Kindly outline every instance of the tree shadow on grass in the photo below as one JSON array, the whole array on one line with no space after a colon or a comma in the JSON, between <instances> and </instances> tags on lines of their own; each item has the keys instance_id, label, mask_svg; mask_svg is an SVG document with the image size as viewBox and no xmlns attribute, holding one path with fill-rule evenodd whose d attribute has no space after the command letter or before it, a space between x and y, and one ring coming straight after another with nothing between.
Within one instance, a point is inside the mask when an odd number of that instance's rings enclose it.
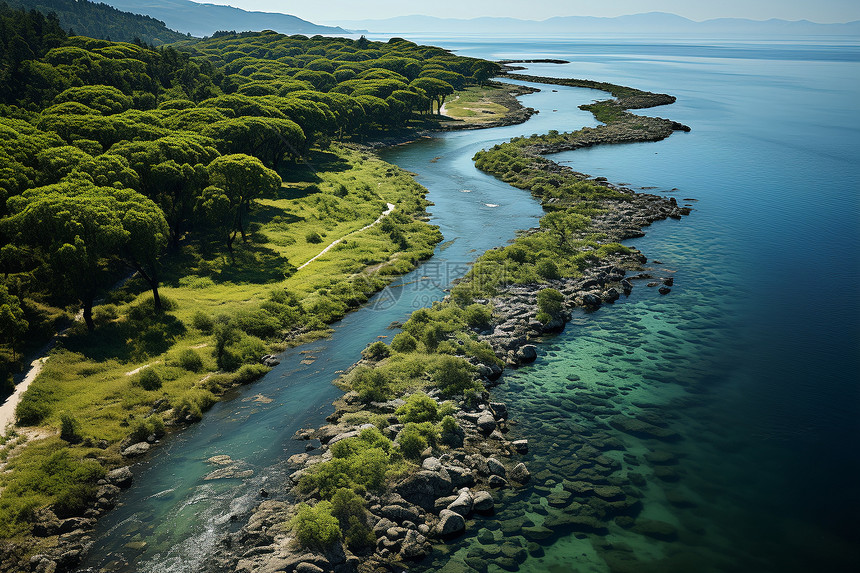
<instances>
[{"instance_id":1,"label":"tree shadow on grass","mask_svg":"<svg viewBox=\"0 0 860 573\"><path fill-rule=\"evenodd\" d=\"M254 207L252 214L254 220L250 226L254 231L262 225L274 223L281 224L292 224L304 220L304 218L292 213L287 212L280 208L272 206L257 203ZM292 196L287 198L293 198Z\"/></svg>"},{"instance_id":2,"label":"tree shadow on grass","mask_svg":"<svg viewBox=\"0 0 860 573\"><path fill-rule=\"evenodd\" d=\"M302 182L313 183L318 183L322 181L318 174L320 172L343 172L352 168L351 164L335 153L321 150L312 150L304 160L282 166L278 171L283 181L294 183Z\"/></svg>"},{"instance_id":3,"label":"tree shadow on grass","mask_svg":"<svg viewBox=\"0 0 860 573\"><path fill-rule=\"evenodd\" d=\"M282 281L295 270L287 259L275 251L262 245L250 241L246 243L237 242L232 258L228 256L225 264L221 267L219 272L210 275L215 283L230 282L236 284L268 284Z\"/></svg>"},{"instance_id":4,"label":"tree shadow on grass","mask_svg":"<svg viewBox=\"0 0 860 573\"><path fill-rule=\"evenodd\" d=\"M79 353L91 360L97 361L116 360L123 362L144 360L149 357L162 354L169 350L177 338L186 332L186 326L173 315L166 312L156 312L152 306L152 300L149 299L133 307L127 316L121 319L99 324L93 332L89 333L82 327L76 328L64 339L63 344L68 350Z\"/></svg>"}]
</instances>

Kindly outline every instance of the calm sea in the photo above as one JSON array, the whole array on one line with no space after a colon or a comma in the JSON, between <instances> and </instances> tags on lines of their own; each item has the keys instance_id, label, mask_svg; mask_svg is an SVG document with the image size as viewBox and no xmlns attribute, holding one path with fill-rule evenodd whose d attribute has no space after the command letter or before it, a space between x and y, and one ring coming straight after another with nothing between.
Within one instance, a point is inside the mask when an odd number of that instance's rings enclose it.
<instances>
[{"instance_id":1,"label":"calm sea","mask_svg":"<svg viewBox=\"0 0 860 573\"><path fill-rule=\"evenodd\" d=\"M640 112L670 118L693 127L658 143L607 146L556 155L552 158L583 172L671 196L695 208L690 218L654 224L645 237L631 242L651 258L651 275L675 278L671 294L663 297L641 280L630 298L594 313L576 315L564 333L543 347L539 361L508 376L500 388L519 423L516 432L532 440L530 463L533 473L548 469L555 475L536 480L528 493L513 497L497 521L526 518L538 526L546 519L548 499L562 487L561 478L589 461L588 440L609 435L621 440L624 449L605 452L618 466L613 481L632 473L638 484L625 486L643 503L637 520L660 531L609 522L609 535L566 535L519 567L527 571L852 571L860 560L860 179L860 43L816 38L750 42L558 40L457 41L441 38L419 38L471 56L491 58L561 58L572 63L529 65L529 74L602 80L678 96L676 104ZM617 414L645 418L679 434L676 442L642 439L614 429L608 422ZM468 539L454 559L482 556L491 564L496 549ZM558 110L568 106L569 94L558 92ZM493 545L504 544L506 539L496 530ZM559 131L579 127L560 122Z\"/></svg>"}]
</instances>

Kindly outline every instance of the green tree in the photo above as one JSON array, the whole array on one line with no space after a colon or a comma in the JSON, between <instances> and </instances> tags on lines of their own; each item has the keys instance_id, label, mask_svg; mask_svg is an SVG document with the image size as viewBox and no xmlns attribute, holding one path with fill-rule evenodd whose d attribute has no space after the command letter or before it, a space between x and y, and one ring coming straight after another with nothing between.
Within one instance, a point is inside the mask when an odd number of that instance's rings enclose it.
<instances>
[{"instance_id":1,"label":"green tree","mask_svg":"<svg viewBox=\"0 0 860 573\"><path fill-rule=\"evenodd\" d=\"M232 237L228 241L228 249L232 254L232 244L236 232L241 234L243 241L247 239L246 229L252 203L256 198L274 195L281 186L283 182L276 172L264 166L258 158L243 154L233 154L219 157L212 161L208 167L210 186L205 191L200 205L211 221L229 225L228 234L232 232Z\"/></svg>"},{"instance_id":2,"label":"green tree","mask_svg":"<svg viewBox=\"0 0 860 573\"><path fill-rule=\"evenodd\" d=\"M575 232L583 227L584 221L586 224L588 220L585 216L575 213L570 213L563 211L553 211L545 215L541 220L539 224L541 228L546 230L556 238L559 246L563 248L568 248L570 240Z\"/></svg>"},{"instance_id":3,"label":"green tree","mask_svg":"<svg viewBox=\"0 0 860 573\"><path fill-rule=\"evenodd\" d=\"M277 169L285 155L298 156L305 143L305 134L296 122L288 119L257 117L241 117L213 123L204 130L204 134L217 140L219 149L224 153L240 153L256 156L265 164Z\"/></svg>"},{"instance_id":4,"label":"green tree","mask_svg":"<svg viewBox=\"0 0 860 573\"><path fill-rule=\"evenodd\" d=\"M441 115L441 109L447 96L454 93L454 88L450 83L434 77L421 77L414 80L410 83L410 87L418 88L423 91L430 100L430 106L429 110L432 114L433 108L434 101L437 106L437 112Z\"/></svg>"},{"instance_id":5,"label":"green tree","mask_svg":"<svg viewBox=\"0 0 860 573\"><path fill-rule=\"evenodd\" d=\"M96 295L110 277L106 272L111 260L121 260L141 271L142 276L149 281L158 305L156 265L158 253L166 240L167 227L161 212L152 201L134 191L92 186L86 182L75 181L34 189L9 201L11 215L4 223L14 234L18 242L30 245L44 252L44 266L56 284L55 292L64 293L80 301L87 328L93 330L92 306Z\"/></svg>"},{"instance_id":6,"label":"green tree","mask_svg":"<svg viewBox=\"0 0 860 573\"><path fill-rule=\"evenodd\" d=\"M482 60L479 60L472 64L471 69L472 78L477 82L482 85L490 78L498 74L500 70L500 66L496 63Z\"/></svg>"},{"instance_id":7,"label":"green tree","mask_svg":"<svg viewBox=\"0 0 860 573\"><path fill-rule=\"evenodd\" d=\"M192 219L194 207L207 181L206 165L219 155L211 139L188 133L181 133L149 141L126 142L112 147L111 153L125 158L140 178L140 192L155 201L163 211L170 229L171 243L176 246Z\"/></svg>"},{"instance_id":8,"label":"green tree","mask_svg":"<svg viewBox=\"0 0 860 573\"><path fill-rule=\"evenodd\" d=\"M0 336L2 336L5 342L9 344L13 352L13 360L15 357L15 350L19 341L21 336L25 333L29 325L25 317L18 297L9 293L8 288L4 285L0 284Z\"/></svg>"}]
</instances>

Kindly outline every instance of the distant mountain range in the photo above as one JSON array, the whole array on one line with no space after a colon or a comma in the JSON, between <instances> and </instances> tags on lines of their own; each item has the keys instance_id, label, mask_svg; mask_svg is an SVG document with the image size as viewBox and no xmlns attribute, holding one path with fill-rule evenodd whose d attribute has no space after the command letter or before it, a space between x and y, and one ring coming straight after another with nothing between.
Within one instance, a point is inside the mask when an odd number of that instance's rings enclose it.
<instances>
[{"instance_id":1,"label":"distant mountain range","mask_svg":"<svg viewBox=\"0 0 860 573\"><path fill-rule=\"evenodd\" d=\"M186 36L167 28L164 23L148 16L123 12L103 3L80 0L5 0L13 8L22 7L29 10L34 9L46 14L52 12L56 14L65 31L73 30L75 34L102 39L130 42L136 38L149 44L159 45L184 39Z\"/></svg>"},{"instance_id":2,"label":"distant mountain range","mask_svg":"<svg viewBox=\"0 0 860 573\"><path fill-rule=\"evenodd\" d=\"M267 29L286 34L322 35L342 35L349 32L339 27L318 25L291 15L276 13L248 11L228 6L195 3L189 0L103 0L106 4L122 10L138 14L144 14L162 21L171 29L198 37L210 36L217 31L259 31Z\"/></svg>"},{"instance_id":3,"label":"distant mountain range","mask_svg":"<svg viewBox=\"0 0 860 573\"><path fill-rule=\"evenodd\" d=\"M466 35L485 34L603 34L610 33L633 34L688 34L692 35L715 34L722 36L751 35L823 35L860 36L860 21L838 24L821 24L805 20L793 21L774 19L762 21L734 18L722 18L697 22L677 15L660 12L647 13L611 18L571 16L567 17L556 17L540 21L493 17L466 19L441 18L426 16L405 16L386 19L338 21L339 25L349 29L367 32L400 34L411 33L457 33Z\"/></svg>"}]
</instances>

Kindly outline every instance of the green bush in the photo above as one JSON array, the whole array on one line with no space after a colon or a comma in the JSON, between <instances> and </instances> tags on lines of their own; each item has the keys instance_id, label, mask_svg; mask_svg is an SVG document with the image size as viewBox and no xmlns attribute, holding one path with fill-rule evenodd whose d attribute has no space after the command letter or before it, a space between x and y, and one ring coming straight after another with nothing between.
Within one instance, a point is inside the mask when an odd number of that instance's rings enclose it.
<instances>
[{"instance_id":1,"label":"green bush","mask_svg":"<svg viewBox=\"0 0 860 573\"><path fill-rule=\"evenodd\" d=\"M375 341L367 346L361 353L362 357L369 360L378 361L390 356L391 352L389 347L383 341Z\"/></svg>"},{"instance_id":2,"label":"green bush","mask_svg":"<svg viewBox=\"0 0 860 573\"><path fill-rule=\"evenodd\" d=\"M536 271L538 275L545 279L551 280L560 278L560 273L557 265L551 259L541 259L536 266Z\"/></svg>"},{"instance_id":3,"label":"green bush","mask_svg":"<svg viewBox=\"0 0 860 573\"><path fill-rule=\"evenodd\" d=\"M60 438L72 444L80 443L83 439L80 433L80 425L76 418L74 418L69 412L63 412L60 417L61 425Z\"/></svg>"},{"instance_id":4,"label":"green bush","mask_svg":"<svg viewBox=\"0 0 860 573\"><path fill-rule=\"evenodd\" d=\"M439 437L439 430L435 425L430 422L424 422L420 423L408 422L397 436L397 442L404 457L412 459L419 459L420 455L428 446L435 447Z\"/></svg>"},{"instance_id":5,"label":"green bush","mask_svg":"<svg viewBox=\"0 0 860 573\"><path fill-rule=\"evenodd\" d=\"M233 376L234 382L241 384L247 384L256 381L270 371L270 368L262 364L245 364L239 368L237 372Z\"/></svg>"},{"instance_id":6,"label":"green bush","mask_svg":"<svg viewBox=\"0 0 860 573\"><path fill-rule=\"evenodd\" d=\"M317 231L312 231L307 233L305 238L308 243L315 244L323 243L323 239Z\"/></svg>"},{"instance_id":7,"label":"green bush","mask_svg":"<svg viewBox=\"0 0 860 573\"><path fill-rule=\"evenodd\" d=\"M162 385L162 381L161 377L153 367L149 367L142 370L136 380L136 385L137 385L148 391L152 391L160 389Z\"/></svg>"},{"instance_id":8,"label":"green bush","mask_svg":"<svg viewBox=\"0 0 860 573\"><path fill-rule=\"evenodd\" d=\"M460 427L452 415L447 415L442 418L438 425L438 429L440 434L440 441L445 444L455 447L462 445L463 437L463 433Z\"/></svg>"},{"instance_id":9,"label":"green bush","mask_svg":"<svg viewBox=\"0 0 860 573\"><path fill-rule=\"evenodd\" d=\"M450 435L459 432L459 426L454 417L450 415L445 415L447 416L443 417L439 424L439 428L443 436Z\"/></svg>"},{"instance_id":10,"label":"green bush","mask_svg":"<svg viewBox=\"0 0 860 573\"><path fill-rule=\"evenodd\" d=\"M401 422L405 423L412 422L436 422L446 415L453 411L453 406L449 403L440 405L432 398L422 392L418 392L411 395L406 399L406 403L397 409L396 414Z\"/></svg>"},{"instance_id":11,"label":"green bush","mask_svg":"<svg viewBox=\"0 0 860 573\"><path fill-rule=\"evenodd\" d=\"M165 433L165 425L163 420L159 414L154 414L144 419L139 420L134 423L131 431L128 437L134 443L148 440L150 435L154 435L157 439L163 437Z\"/></svg>"},{"instance_id":12,"label":"green bush","mask_svg":"<svg viewBox=\"0 0 860 573\"><path fill-rule=\"evenodd\" d=\"M561 313L564 297L558 290L551 288L545 288L538 292L537 297L537 304L539 312L555 317Z\"/></svg>"},{"instance_id":13,"label":"green bush","mask_svg":"<svg viewBox=\"0 0 860 573\"><path fill-rule=\"evenodd\" d=\"M84 511L88 508L95 494L96 488L90 484L74 483L69 485L58 494L53 504L53 508L54 512L57 516L62 518L82 515Z\"/></svg>"},{"instance_id":14,"label":"green bush","mask_svg":"<svg viewBox=\"0 0 860 573\"><path fill-rule=\"evenodd\" d=\"M236 313L233 318L233 324L239 329L247 334L258 337L262 339L269 339L274 338L281 333L282 328L280 322L276 316L261 308L251 311L241 311Z\"/></svg>"},{"instance_id":15,"label":"green bush","mask_svg":"<svg viewBox=\"0 0 860 573\"><path fill-rule=\"evenodd\" d=\"M366 523L356 516L349 517L349 526L345 538L346 543L349 550L354 553L363 553L373 549L376 542L376 536Z\"/></svg>"},{"instance_id":16,"label":"green bush","mask_svg":"<svg viewBox=\"0 0 860 573\"><path fill-rule=\"evenodd\" d=\"M28 426L37 425L51 414L52 409L50 404L54 401L47 390L37 385L33 385L24 393L15 410L16 420L19 425Z\"/></svg>"},{"instance_id":17,"label":"green bush","mask_svg":"<svg viewBox=\"0 0 860 573\"><path fill-rule=\"evenodd\" d=\"M336 491L342 488L358 489L364 488L376 491L382 488L390 462L389 452L391 448L391 442L381 434L377 428L363 430L359 436L339 441L332 446L333 459L313 466L310 473L302 477L299 484L301 490L309 493L318 488L320 496L324 499L331 499Z\"/></svg>"},{"instance_id":18,"label":"green bush","mask_svg":"<svg viewBox=\"0 0 860 573\"><path fill-rule=\"evenodd\" d=\"M194 328L207 335L212 333L215 324L213 318L209 315L198 310L192 317L191 321Z\"/></svg>"},{"instance_id":19,"label":"green bush","mask_svg":"<svg viewBox=\"0 0 860 573\"><path fill-rule=\"evenodd\" d=\"M393 392L385 375L378 369L360 368L355 371L352 380L352 386L354 390L358 392L360 400L365 403L372 402L383 402L389 399L393 396Z\"/></svg>"},{"instance_id":20,"label":"green bush","mask_svg":"<svg viewBox=\"0 0 860 573\"><path fill-rule=\"evenodd\" d=\"M199 354L193 349L188 348L182 351L179 355L177 360L180 367L191 372L199 372L203 370L203 363Z\"/></svg>"},{"instance_id":21,"label":"green bush","mask_svg":"<svg viewBox=\"0 0 860 573\"><path fill-rule=\"evenodd\" d=\"M391 343L391 349L395 351L395 352L404 353L414 352L417 348L418 342L413 336L405 332L401 332L394 336Z\"/></svg>"},{"instance_id":22,"label":"green bush","mask_svg":"<svg viewBox=\"0 0 860 573\"><path fill-rule=\"evenodd\" d=\"M231 372L235 371L244 364L256 363L267 351L265 344L262 340L255 336L244 334L232 322L224 323L219 322L214 327L215 345L213 352L218 368L224 371Z\"/></svg>"},{"instance_id":23,"label":"green bush","mask_svg":"<svg viewBox=\"0 0 860 573\"><path fill-rule=\"evenodd\" d=\"M439 342L443 340L446 334L445 329L441 324L435 323L429 323L423 330L421 340L427 352L433 352L437 349Z\"/></svg>"},{"instance_id":24,"label":"green bush","mask_svg":"<svg viewBox=\"0 0 860 573\"><path fill-rule=\"evenodd\" d=\"M427 441L418 430L414 424L407 424L398 435L397 440L404 457L412 459L419 459L420 455L428 446Z\"/></svg>"},{"instance_id":25,"label":"green bush","mask_svg":"<svg viewBox=\"0 0 860 573\"><path fill-rule=\"evenodd\" d=\"M449 396L461 394L465 390L469 388L476 388L478 384L473 376L473 367L463 359L452 356L442 356L437 364L431 373L432 378L435 384L444 394Z\"/></svg>"},{"instance_id":26,"label":"green bush","mask_svg":"<svg viewBox=\"0 0 860 573\"><path fill-rule=\"evenodd\" d=\"M331 512L338 520L343 528L349 524L350 517L356 516L363 519L366 513L364 500L355 493L352 489L346 488L341 488L336 491L331 500L332 507Z\"/></svg>"},{"instance_id":27,"label":"green bush","mask_svg":"<svg viewBox=\"0 0 860 573\"><path fill-rule=\"evenodd\" d=\"M297 515L291 520L290 525L293 529L300 544L304 547L319 550L325 550L341 539L341 531L337 519L331 514L332 504L326 501L321 501L312 507L304 503L299 505Z\"/></svg>"},{"instance_id":28,"label":"green bush","mask_svg":"<svg viewBox=\"0 0 860 573\"><path fill-rule=\"evenodd\" d=\"M492 317L491 309L487 305L471 304L464 309L463 314L463 318L468 326L474 328L479 328L483 329L489 327Z\"/></svg>"},{"instance_id":29,"label":"green bush","mask_svg":"<svg viewBox=\"0 0 860 573\"><path fill-rule=\"evenodd\" d=\"M471 409L476 408L479 402L479 398L478 393L476 388L468 388L463 391L464 404L466 408Z\"/></svg>"}]
</instances>

